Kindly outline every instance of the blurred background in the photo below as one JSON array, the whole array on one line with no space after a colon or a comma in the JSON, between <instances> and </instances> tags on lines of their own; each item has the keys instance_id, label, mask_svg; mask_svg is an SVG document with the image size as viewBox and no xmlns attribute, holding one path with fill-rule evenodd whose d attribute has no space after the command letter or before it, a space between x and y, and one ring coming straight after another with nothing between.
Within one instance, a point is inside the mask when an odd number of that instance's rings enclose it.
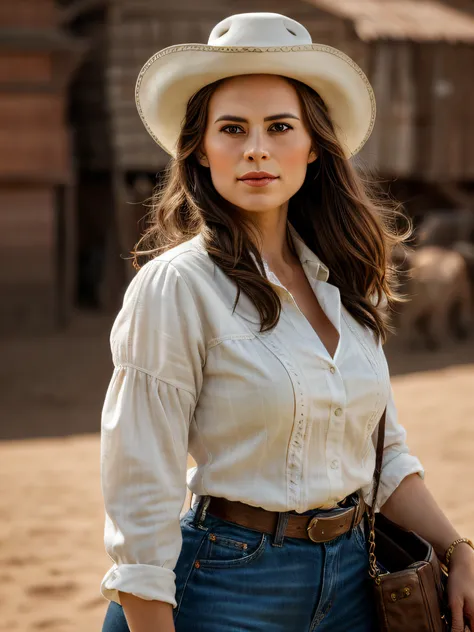
<instances>
[{"instance_id":1,"label":"blurred background","mask_svg":"<svg viewBox=\"0 0 474 632\"><path fill-rule=\"evenodd\" d=\"M143 229L144 204L168 159L147 134L135 109L134 84L142 64L158 49L181 42L206 42L213 26L229 14L250 11L271 11L285 14L305 24L316 42L332 45L351 55L367 74L376 92L378 113L374 133L357 159L357 169L374 169L391 195L401 201L416 227L415 248L400 265L411 273L403 277L404 290L414 298L396 317L398 332L386 345L400 419L408 431L408 444L425 464L427 484L462 535L474 538L474 329L473 324L474 244L474 0L436 2L417 0L100 0L3 0L0 4L0 492L0 630L68 632L100 629L107 602L99 594L99 584L110 563L103 548L103 511L99 475L100 410L112 369L108 340L111 325L134 269L127 257Z\"/></svg>"}]
</instances>

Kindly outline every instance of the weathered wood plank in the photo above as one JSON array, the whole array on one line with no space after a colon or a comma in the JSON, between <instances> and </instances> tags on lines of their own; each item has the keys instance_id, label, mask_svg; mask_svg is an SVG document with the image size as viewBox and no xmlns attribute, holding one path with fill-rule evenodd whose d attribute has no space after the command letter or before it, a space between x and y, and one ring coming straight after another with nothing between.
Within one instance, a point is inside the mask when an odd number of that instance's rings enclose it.
<instances>
[{"instance_id":1,"label":"weathered wood plank","mask_svg":"<svg viewBox=\"0 0 474 632\"><path fill-rule=\"evenodd\" d=\"M446 180L452 177L451 164L451 146L452 140L449 133L452 104L452 95L454 87L449 74L449 57L450 49L449 45L438 45L433 50L433 73L432 96L432 110L433 116L431 129L432 143L429 177L433 180L439 179Z\"/></svg>"},{"instance_id":2,"label":"weathered wood plank","mask_svg":"<svg viewBox=\"0 0 474 632\"><path fill-rule=\"evenodd\" d=\"M465 134L466 149L465 158L466 169L465 178L467 179L474 180L474 88L472 81L465 81L465 85L467 92L465 99L465 105L469 123L466 127ZM474 68L474 47L466 47L465 56L465 68Z\"/></svg>"},{"instance_id":3,"label":"weathered wood plank","mask_svg":"<svg viewBox=\"0 0 474 632\"><path fill-rule=\"evenodd\" d=\"M0 93L0 128L8 130L14 128L28 129L33 131L37 128L43 129L47 128L52 130L61 129L64 122L65 95L59 94L32 94L24 93L20 94L4 93Z\"/></svg>"},{"instance_id":4,"label":"weathered wood plank","mask_svg":"<svg viewBox=\"0 0 474 632\"><path fill-rule=\"evenodd\" d=\"M5 0L0 3L0 27L7 27L11 26L24 28L28 27L39 28L53 26L56 22L57 16L55 2L54 0L17 0L13 1Z\"/></svg>"},{"instance_id":5,"label":"weathered wood plank","mask_svg":"<svg viewBox=\"0 0 474 632\"><path fill-rule=\"evenodd\" d=\"M391 103L392 113L390 129L391 133L391 144L392 170L399 176L409 176L412 170L415 140L414 135L415 97L415 77L413 73L413 51L410 42L401 42L394 47L394 72L392 76L392 83L393 89Z\"/></svg>"},{"instance_id":6,"label":"weathered wood plank","mask_svg":"<svg viewBox=\"0 0 474 632\"><path fill-rule=\"evenodd\" d=\"M36 52L11 52L1 51L0 56L0 83L18 83L27 82L34 85L52 82L53 77L53 70L52 61L50 55L46 53Z\"/></svg>"},{"instance_id":7,"label":"weathered wood plank","mask_svg":"<svg viewBox=\"0 0 474 632\"><path fill-rule=\"evenodd\" d=\"M37 128L33 130L27 129L16 129L12 128L8 130L0 128L0 173L2 177L9 176L17 176L23 174L34 174L47 176L51 172L55 173L60 181L68 178L70 170L70 145L65 129L57 129L53 132L49 129Z\"/></svg>"},{"instance_id":8,"label":"weathered wood plank","mask_svg":"<svg viewBox=\"0 0 474 632\"><path fill-rule=\"evenodd\" d=\"M0 305L0 329L3 333L17 331L51 331L57 325L56 242L57 238L56 227L54 191L53 187L28 187L0 186L0 291L2 298Z\"/></svg>"},{"instance_id":9,"label":"weathered wood plank","mask_svg":"<svg viewBox=\"0 0 474 632\"><path fill-rule=\"evenodd\" d=\"M433 51L435 46L431 44L417 44L414 44L415 53L416 97L417 108L415 120L416 130L416 135L414 172L411 176L423 178L426 177L430 170L432 147L432 134L431 134L433 115L432 116Z\"/></svg>"}]
</instances>

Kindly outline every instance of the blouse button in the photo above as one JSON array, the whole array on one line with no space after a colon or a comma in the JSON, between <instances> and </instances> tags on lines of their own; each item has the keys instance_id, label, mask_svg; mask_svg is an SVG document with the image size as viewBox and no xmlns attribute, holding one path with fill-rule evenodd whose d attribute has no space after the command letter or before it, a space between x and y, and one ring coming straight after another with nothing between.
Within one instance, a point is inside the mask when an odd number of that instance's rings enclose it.
<instances>
[{"instance_id":1,"label":"blouse button","mask_svg":"<svg viewBox=\"0 0 474 632\"><path fill-rule=\"evenodd\" d=\"M329 369L332 374L334 374L336 370L334 366L330 366L330 369Z\"/></svg>"},{"instance_id":2,"label":"blouse button","mask_svg":"<svg viewBox=\"0 0 474 632\"><path fill-rule=\"evenodd\" d=\"M341 416L343 412L342 409L343 408L337 408L334 412L335 415L337 416Z\"/></svg>"},{"instance_id":3,"label":"blouse button","mask_svg":"<svg viewBox=\"0 0 474 632\"><path fill-rule=\"evenodd\" d=\"M339 465L338 461L337 460L333 460L331 463L331 468L333 469L337 469Z\"/></svg>"}]
</instances>

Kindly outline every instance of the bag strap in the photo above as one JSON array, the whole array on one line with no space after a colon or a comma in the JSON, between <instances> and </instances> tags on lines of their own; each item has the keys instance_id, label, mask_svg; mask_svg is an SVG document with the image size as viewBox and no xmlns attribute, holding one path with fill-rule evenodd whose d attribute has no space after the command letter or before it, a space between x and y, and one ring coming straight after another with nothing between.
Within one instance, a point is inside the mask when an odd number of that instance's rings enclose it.
<instances>
[{"instance_id":1,"label":"bag strap","mask_svg":"<svg viewBox=\"0 0 474 632\"><path fill-rule=\"evenodd\" d=\"M369 540L369 574L374 580L376 584L380 584L380 574L377 565L375 550L375 508L379 489L382 467L385 434L386 418L386 407L378 425L378 432L376 450L376 460L373 481L373 485L372 504L370 508L367 508L367 514L370 528L368 540Z\"/></svg>"},{"instance_id":2,"label":"bag strap","mask_svg":"<svg viewBox=\"0 0 474 632\"><path fill-rule=\"evenodd\" d=\"M382 468L385 435L386 415L387 409L385 409L378 425L378 434L376 450L376 460L373 481L373 495L372 506L375 507L379 488Z\"/></svg>"}]
</instances>

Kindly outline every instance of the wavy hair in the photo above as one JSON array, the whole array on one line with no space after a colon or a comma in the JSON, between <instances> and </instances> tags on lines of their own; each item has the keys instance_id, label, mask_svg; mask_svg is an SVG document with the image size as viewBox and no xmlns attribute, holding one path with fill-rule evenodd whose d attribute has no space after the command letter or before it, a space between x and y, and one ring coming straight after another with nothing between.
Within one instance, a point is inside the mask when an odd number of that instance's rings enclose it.
<instances>
[{"instance_id":1,"label":"wavy hair","mask_svg":"<svg viewBox=\"0 0 474 632\"><path fill-rule=\"evenodd\" d=\"M397 269L391 263L391 252L395 247L399 250L412 233L411 221L403 215L398 206L375 182L363 177L344 155L335 133L327 108L318 93L304 83L285 77L296 91L302 107L304 123L318 152L318 158L308 166L304 183L288 203L288 219L308 246L330 269L330 283L338 287L343 304L356 321L372 330L377 340L385 344L388 334L394 331L390 323L389 313L396 303L406 302L398 292ZM258 234L236 207L220 196L212 183L209 169L200 165L196 155L202 145L206 126L209 100L223 79L203 87L189 101L177 148L176 158L171 160L153 194L147 228L132 252L135 269L140 267L139 260L152 258L202 232L208 255L236 285L235 307L242 291L251 299L260 316L262 333L277 325L281 309L280 299L267 278L258 246ZM400 232L400 218L406 222L405 230ZM287 231L288 244L294 253L289 231Z\"/></svg>"}]
</instances>

